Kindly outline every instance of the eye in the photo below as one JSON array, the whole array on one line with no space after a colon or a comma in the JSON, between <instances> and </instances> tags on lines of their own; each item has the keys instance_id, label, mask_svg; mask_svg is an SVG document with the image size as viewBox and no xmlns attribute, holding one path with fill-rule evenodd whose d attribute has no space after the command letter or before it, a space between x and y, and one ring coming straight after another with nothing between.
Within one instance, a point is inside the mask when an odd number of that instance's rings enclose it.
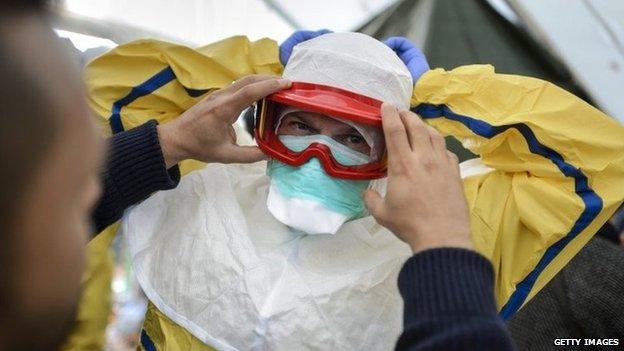
<instances>
[{"instance_id":1,"label":"eye","mask_svg":"<svg viewBox=\"0 0 624 351\"><path fill-rule=\"evenodd\" d=\"M345 134L340 136L334 139L342 144L354 150L364 154L369 154L371 150L365 139L358 133L352 133L350 134Z\"/></svg>"},{"instance_id":2,"label":"eye","mask_svg":"<svg viewBox=\"0 0 624 351\"><path fill-rule=\"evenodd\" d=\"M291 123L297 130L304 131L311 131L311 128L306 124L301 122L295 121Z\"/></svg>"},{"instance_id":3,"label":"eye","mask_svg":"<svg viewBox=\"0 0 624 351\"><path fill-rule=\"evenodd\" d=\"M360 144L365 143L365 139L361 136L356 134L351 134L346 136L345 137L345 141L351 144Z\"/></svg>"}]
</instances>

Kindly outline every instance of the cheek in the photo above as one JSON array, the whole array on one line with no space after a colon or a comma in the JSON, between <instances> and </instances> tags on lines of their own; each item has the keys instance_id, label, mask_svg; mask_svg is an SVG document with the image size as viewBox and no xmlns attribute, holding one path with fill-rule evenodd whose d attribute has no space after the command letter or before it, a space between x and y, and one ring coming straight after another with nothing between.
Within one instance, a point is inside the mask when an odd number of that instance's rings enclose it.
<instances>
[{"instance_id":1,"label":"cheek","mask_svg":"<svg viewBox=\"0 0 624 351\"><path fill-rule=\"evenodd\" d=\"M101 181L99 177L94 175L95 176L90 177L85 190L83 194L81 203L83 216L85 218L90 218L91 213L102 194L102 188Z\"/></svg>"},{"instance_id":2,"label":"cheek","mask_svg":"<svg viewBox=\"0 0 624 351\"><path fill-rule=\"evenodd\" d=\"M371 151L371 149L369 145L365 142L360 142L354 143L347 141L349 140L344 140L344 138L339 138L338 141L340 142L344 145L353 150L361 153L366 155L370 155Z\"/></svg>"},{"instance_id":3,"label":"cheek","mask_svg":"<svg viewBox=\"0 0 624 351\"><path fill-rule=\"evenodd\" d=\"M363 143L353 144L350 147L356 151L357 151L366 155L370 155L371 149L365 142Z\"/></svg>"},{"instance_id":4,"label":"cheek","mask_svg":"<svg viewBox=\"0 0 624 351\"><path fill-rule=\"evenodd\" d=\"M24 236L20 246L20 256L22 272L18 277L24 277L20 283L21 290L19 294L25 300L25 309L32 312L65 313L62 311L71 311L76 303L79 290L81 277L84 266L84 254L89 230L84 211L76 200L61 196L39 196L24 218ZM49 310L52 306L56 306L55 312ZM46 193L39 195L53 195Z\"/></svg>"}]
</instances>

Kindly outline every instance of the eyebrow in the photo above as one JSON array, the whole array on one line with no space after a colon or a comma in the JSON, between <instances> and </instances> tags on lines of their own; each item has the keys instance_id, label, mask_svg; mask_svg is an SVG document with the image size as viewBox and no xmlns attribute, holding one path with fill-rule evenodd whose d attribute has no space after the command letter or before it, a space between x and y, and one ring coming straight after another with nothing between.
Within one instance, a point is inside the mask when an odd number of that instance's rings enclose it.
<instances>
[{"instance_id":1,"label":"eyebrow","mask_svg":"<svg viewBox=\"0 0 624 351\"><path fill-rule=\"evenodd\" d=\"M337 128L349 128L342 131L343 130L338 130L338 134L342 135L349 134L356 134L363 138L363 136L357 129L352 126L341 121L337 121L341 123L341 125ZM291 115L300 121L305 123L310 127L316 131L320 131L319 130L318 128L314 126L314 122L312 120L316 119L313 117L308 117L300 115L296 113L295 113ZM334 118L332 117L327 117L330 118Z\"/></svg>"},{"instance_id":2,"label":"eyebrow","mask_svg":"<svg viewBox=\"0 0 624 351\"><path fill-rule=\"evenodd\" d=\"M354 127L347 124L344 124L344 126L340 126L336 134L341 135L348 135L355 134L363 138L363 135L355 128ZM342 128L347 128L344 130L342 130Z\"/></svg>"},{"instance_id":3,"label":"eyebrow","mask_svg":"<svg viewBox=\"0 0 624 351\"><path fill-rule=\"evenodd\" d=\"M357 134L361 136L363 135L355 128L351 126L348 127L350 127L346 132L345 130L344 134Z\"/></svg>"}]
</instances>

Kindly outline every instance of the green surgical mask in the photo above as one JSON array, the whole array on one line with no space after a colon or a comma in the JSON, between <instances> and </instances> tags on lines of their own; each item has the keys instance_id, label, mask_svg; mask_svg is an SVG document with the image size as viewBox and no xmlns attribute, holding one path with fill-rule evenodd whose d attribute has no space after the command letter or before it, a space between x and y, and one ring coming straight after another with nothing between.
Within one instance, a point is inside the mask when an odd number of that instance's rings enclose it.
<instances>
[{"instance_id":1,"label":"green surgical mask","mask_svg":"<svg viewBox=\"0 0 624 351\"><path fill-rule=\"evenodd\" d=\"M320 228L329 225L333 229L347 221L363 217L368 213L363 202L362 193L370 185L370 180L350 180L331 177L325 172L318 159L313 157L306 163L298 167L290 166L276 160L270 160L268 164L267 173L271 180L271 186L278 190L280 196L279 201L289 203L276 206L271 206L272 201L268 201L269 209L278 219L286 218L295 222L306 221L307 223L283 223L297 229L314 227L316 223L308 223L314 221L318 222L319 232L324 232ZM330 148L335 159L345 165L364 164L370 162L370 158L366 155L352 150L330 138L321 141ZM294 151L301 151L308 147L312 142L319 142L318 135L314 136L279 136L285 146ZM308 212L308 216L304 213L293 215L282 213L274 213L278 207L282 211L293 211ZM299 200L307 200L303 206ZM324 217L329 218L324 221ZM328 224L324 222L333 222Z\"/></svg>"}]
</instances>

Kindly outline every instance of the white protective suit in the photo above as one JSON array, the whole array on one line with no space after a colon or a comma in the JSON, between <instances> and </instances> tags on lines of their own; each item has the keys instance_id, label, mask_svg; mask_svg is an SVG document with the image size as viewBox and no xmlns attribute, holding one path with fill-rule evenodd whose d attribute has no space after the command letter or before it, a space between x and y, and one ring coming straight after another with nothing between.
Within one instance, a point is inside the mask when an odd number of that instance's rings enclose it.
<instances>
[{"instance_id":1,"label":"white protective suit","mask_svg":"<svg viewBox=\"0 0 624 351\"><path fill-rule=\"evenodd\" d=\"M270 179L266 176L266 161L248 165L211 164L184 177L177 189L158 193L128 212L122 223L122 230L128 242L138 280L152 303L169 318L209 345L221 350L300 350L304 349L343 350L391 350L402 329L402 301L397 288L397 275L403 263L412 254L409 248L370 216L344 224L335 235L302 235L276 220L266 208ZM296 46L284 73L285 78L334 86L385 101L391 101L403 108L409 107L413 84L407 69L394 53L382 43L365 35L350 33L327 34ZM384 181L375 181L377 190L383 188Z\"/></svg>"}]
</instances>

